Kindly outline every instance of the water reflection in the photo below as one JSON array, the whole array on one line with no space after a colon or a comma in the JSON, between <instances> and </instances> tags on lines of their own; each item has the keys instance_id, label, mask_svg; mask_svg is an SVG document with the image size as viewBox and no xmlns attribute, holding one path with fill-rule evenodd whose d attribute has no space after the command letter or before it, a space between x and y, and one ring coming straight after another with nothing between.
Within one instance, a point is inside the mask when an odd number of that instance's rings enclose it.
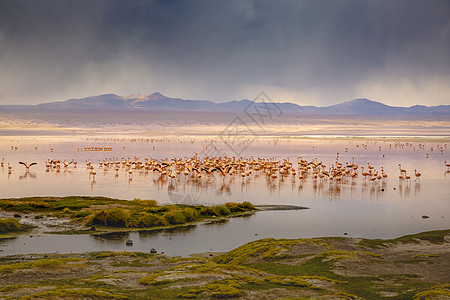
<instances>
[{"instance_id":1,"label":"water reflection","mask_svg":"<svg viewBox=\"0 0 450 300\"><path fill-rule=\"evenodd\" d=\"M26 171L24 175L20 175L19 178L19 180L21 180L29 178L35 179L36 177L36 173L30 172L31 171Z\"/></svg>"},{"instance_id":2,"label":"water reflection","mask_svg":"<svg viewBox=\"0 0 450 300\"><path fill-rule=\"evenodd\" d=\"M187 233L191 232L196 229L197 225L189 225L180 227L172 228L161 229L151 230L142 230L138 231L141 238L152 237L160 235L165 237L169 237L173 235L177 235L179 234L183 235Z\"/></svg>"},{"instance_id":3,"label":"water reflection","mask_svg":"<svg viewBox=\"0 0 450 300\"><path fill-rule=\"evenodd\" d=\"M216 192L216 195L223 195L225 194L231 196L232 192L231 191L230 185L225 183L222 183L220 187Z\"/></svg>"},{"instance_id":4,"label":"water reflection","mask_svg":"<svg viewBox=\"0 0 450 300\"><path fill-rule=\"evenodd\" d=\"M253 155L256 164L253 164L251 155L228 173L212 172L207 165L205 170L185 172L175 159L196 161L194 154L211 142L218 150L222 145L220 139L175 137L171 138L123 138L119 139L98 137L53 138L47 137L29 139L20 137L13 140L0 137L0 153L4 159L0 169L0 189L3 197L85 195L129 199L137 198L157 200L159 204L196 204L215 205L224 203L249 201L255 204L286 204L310 207L317 215L319 225L329 223L327 216L334 215L336 219L331 229L320 225L322 235L327 235L334 227L348 231L347 212L358 206L354 216L356 224L365 224L372 216L374 206L379 209L387 228L378 233L389 232L402 221L406 228L415 228L411 215L421 215L425 212L433 218L432 213L448 212L450 170L443 164L447 148L431 151L431 147L439 148L434 141L378 141L351 139L336 140L267 138L258 140L247 148L246 153ZM332 181L325 173L341 165L340 169L349 170L352 163L359 164L355 176L338 174ZM141 164L145 159L170 163L172 167L166 168L167 174ZM18 162L23 156L38 163L29 174L24 173ZM380 179L363 176L361 166L367 171L373 166L372 174L385 172L389 177ZM284 164L283 168L261 168L257 159ZM399 162L412 178L399 180ZM95 145L109 151L83 151ZM420 180L414 181L414 171L417 167L422 175ZM430 220L420 220L418 231L426 227ZM67 166L63 164L64 160L73 163ZM59 163L48 164L49 159ZM285 169L289 161L293 166Z\"/></svg>"},{"instance_id":5,"label":"water reflection","mask_svg":"<svg viewBox=\"0 0 450 300\"><path fill-rule=\"evenodd\" d=\"M128 239L130 233L128 232L112 232L114 233L96 234L91 235L94 239L102 241L108 240L106 241L122 241Z\"/></svg>"},{"instance_id":6,"label":"water reflection","mask_svg":"<svg viewBox=\"0 0 450 300\"><path fill-rule=\"evenodd\" d=\"M414 190L415 194L416 197L420 195L420 189L421 185L420 181L416 182L415 182L414 186Z\"/></svg>"}]
</instances>

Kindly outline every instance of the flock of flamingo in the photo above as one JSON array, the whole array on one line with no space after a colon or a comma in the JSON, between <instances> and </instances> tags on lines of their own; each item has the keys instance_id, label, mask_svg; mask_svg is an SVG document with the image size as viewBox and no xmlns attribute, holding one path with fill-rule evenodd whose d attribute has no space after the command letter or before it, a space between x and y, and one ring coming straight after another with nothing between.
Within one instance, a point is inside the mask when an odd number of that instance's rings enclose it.
<instances>
[{"instance_id":1,"label":"flock of flamingo","mask_svg":"<svg viewBox=\"0 0 450 300\"><path fill-rule=\"evenodd\" d=\"M387 179L388 175L382 166L379 171L369 163L365 166L358 166L353 159L352 163L343 163L339 161L339 152L334 163L328 167L316 158L310 161L305 160L299 156L295 165L288 159L280 161L274 158L243 158L229 157L199 158L197 152L193 157L181 159L176 158L170 159L140 159L136 157L132 158L109 158L99 161L96 168L90 160L85 163L90 176L94 182L98 170L113 170L117 178L121 170L125 171L130 181L133 177L133 172L142 172L146 173L153 172L160 180L169 180L171 184L180 179L198 181L205 176L210 177L217 173L224 181L228 178L241 177L243 181L252 178L252 174L265 174L270 181L279 178L292 178L301 182L309 177L322 181L326 179L331 182L341 183L349 178L353 180L358 177L362 177L364 181L376 183ZM59 172L68 169L70 165L77 169L77 161L73 160L69 161L52 159L48 159L45 164L47 172L54 171ZM399 164L399 180L405 180L410 182L412 176ZM31 163L20 161L19 164L23 165L28 173L32 166L37 165L36 161ZM420 180L421 174L415 169L412 174L415 180ZM7 163L8 172L11 173L12 169L11 163ZM4 168L5 162L3 158L0 163L0 167ZM450 172L450 163L444 162Z\"/></svg>"},{"instance_id":2,"label":"flock of flamingo","mask_svg":"<svg viewBox=\"0 0 450 300\"><path fill-rule=\"evenodd\" d=\"M191 157L166 159L141 158L137 156L125 157L106 158L96 161L86 160L81 168L76 160L48 159L44 163L46 172L72 172L68 169L86 169L92 186L96 181L97 173L101 171L103 175L113 173L116 178L124 176L131 182L135 174L152 174L154 182L169 183L169 188L173 188L177 182L185 182L205 183L214 178L220 177L225 185L237 179L247 183L258 177L265 177L269 183L281 182L288 179L298 183L299 187L308 179L321 184L327 182L336 187L351 180L353 185L359 177L365 183L371 183L374 187L379 183L386 183L389 176L386 169L393 173L393 168L376 167L370 163L357 164L353 157L351 162L343 162L340 158L340 152L336 153L335 159L329 164L316 158L308 160L298 156L293 162L288 159L278 160L277 158L235 157L220 156L212 157L205 157L196 153ZM412 180L419 182L422 175L417 169L407 170L398 163L399 174L391 177L398 177L399 182L411 183ZM410 143L392 143L385 145L391 150L409 148L415 152L417 147L421 151L425 150L425 144L414 145ZM76 152L112 152L112 147L78 147ZM26 175L21 177L31 176L30 169L38 164L34 162L20 161L19 164L25 166ZM0 162L1 169L6 167L9 175L13 170L13 166L3 158ZM428 148L428 152L438 150L442 156L448 144ZM367 151L368 143L353 145L357 148ZM141 142L148 143L167 142L167 140L147 140ZM444 161L448 173L450 173L450 162ZM349 146L344 146L345 153L349 152ZM382 147L377 145L377 152L382 151ZM17 151L17 146L12 146L10 150ZM277 146L277 140L274 140L272 146ZM317 147L312 147L314 153ZM183 139L180 143L186 143ZM38 150L36 145L34 151ZM54 153L52 147L50 152Z\"/></svg>"}]
</instances>

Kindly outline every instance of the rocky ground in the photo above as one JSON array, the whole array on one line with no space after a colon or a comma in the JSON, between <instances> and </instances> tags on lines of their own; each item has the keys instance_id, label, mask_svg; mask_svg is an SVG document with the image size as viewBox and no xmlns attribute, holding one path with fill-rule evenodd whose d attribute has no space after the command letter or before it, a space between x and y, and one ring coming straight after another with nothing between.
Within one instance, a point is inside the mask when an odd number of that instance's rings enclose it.
<instances>
[{"instance_id":1,"label":"rocky ground","mask_svg":"<svg viewBox=\"0 0 450 300\"><path fill-rule=\"evenodd\" d=\"M390 240L365 240L349 238L326 238L285 240L265 239L252 242L226 253L204 253L185 258L166 257L160 254L122 252L104 252L62 255L20 255L0 258L0 299L141 299L220 298L259 299L450 299L450 229L412 235Z\"/></svg>"}]
</instances>

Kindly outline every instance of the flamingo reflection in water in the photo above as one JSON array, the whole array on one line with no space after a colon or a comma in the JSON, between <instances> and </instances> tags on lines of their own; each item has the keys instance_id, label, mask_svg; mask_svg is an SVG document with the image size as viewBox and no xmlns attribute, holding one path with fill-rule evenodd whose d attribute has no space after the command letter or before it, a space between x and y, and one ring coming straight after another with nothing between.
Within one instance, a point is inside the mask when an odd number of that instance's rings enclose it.
<instances>
[{"instance_id":1,"label":"flamingo reflection in water","mask_svg":"<svg viewBox=\"0 0 450 300\"><path fill-rule=\"evenodd\" d=\"M19 180L21 180L25 179L29 177L30 178L34 178L32 179L36 178L36 174L34 173L32 173L27 170L24 175L19 176Z\"/></svg>"}]
</instances>

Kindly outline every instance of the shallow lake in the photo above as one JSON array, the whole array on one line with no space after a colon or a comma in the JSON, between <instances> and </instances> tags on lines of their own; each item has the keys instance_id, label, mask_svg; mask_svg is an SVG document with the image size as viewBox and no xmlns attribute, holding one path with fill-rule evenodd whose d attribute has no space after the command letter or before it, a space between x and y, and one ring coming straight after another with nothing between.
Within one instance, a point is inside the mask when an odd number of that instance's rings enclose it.
<instances>
[{"instance_id":1,"label":"shallow lake","mask_svg":"<svg viewBox=\"0 0 450 300\"><path fill-rule=\"evenodd\" d=\"M0 241L0 255L55 252L61 253L106 250L148 251L153 248L171 255L186 255L197 252L230 250L249 241L266 237L281 238L294 238L328 236L339 236L387 238L429 230L450 228L450 175L444 163L449 157L450 138L440 137L412 138L323 138L319 137L299 138L277 137L227 139L211 137L125 137L73 136L69 137L0 137L0 159L4 158L4 166L0 168L0 198L32 196L54 196L77 195L104 196L122 199L156 199L160 204L177 203L214 205L226 202L250 201L255 204L286 204L310 207L306 210L288 211L264 211L245 218L234 218L225 224L201 225L186 229L155 232L134 232L121 235L96 237L87 235L73 236L40 234L26 235L13 239ZM199 180L180 174L173 180L163 179L158 172L133 169L132 175L122 168L116 173L113 168L101 167L99 162L140 158L166 159L192 157L195 153L199 156L225 155L283 160L288 158L296 168L298 156L308 161L316 159L331 167L338 159L342 163L355 161L360 167L369 164L379 171L383 168L388 175L387 180L371 182L360 176L354 179L346 178L341 182L313 179L311 175L302 180L291 176L268 179L265 174L257 172L243 179L238 174L224 179L219 174L205 175ZM77 165L71 164L66 168L46 170L47 159L78 161ZM399 180L399 164L407 171L412 180ZM28 173L18 161L37 162ZM91 161L96 172L94 177L86 167L86 161ZM419 180L414 180L414 169L422 174ZM133 246L129 247L124 244L127 239L133 240ZM13 169L8 172L8 162Z\"/></svg>"}]
</instances>

